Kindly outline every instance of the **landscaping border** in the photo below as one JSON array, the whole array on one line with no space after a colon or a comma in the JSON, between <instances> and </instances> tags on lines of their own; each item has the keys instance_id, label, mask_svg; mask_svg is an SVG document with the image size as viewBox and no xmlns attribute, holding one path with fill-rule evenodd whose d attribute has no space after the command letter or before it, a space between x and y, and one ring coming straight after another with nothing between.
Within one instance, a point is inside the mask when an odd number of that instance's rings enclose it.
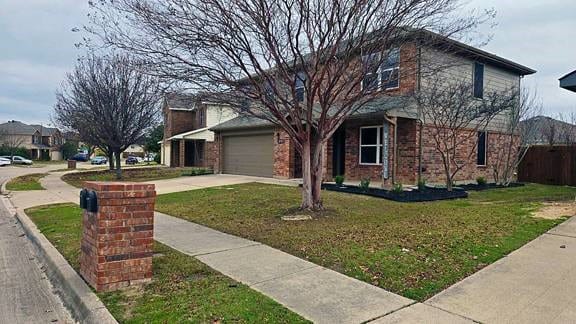
<instances>
[{"instance_id":1,"label":"landscaping border","mask_svg":"<svg viewBox=\"0 0 576 324\"><path fill-rule=\"evenodd\" d=\"M96 324L101 323L118 323L102 302L59 252L38 229L25 212L14 208L8 197L4 196L0 200L10 212L14 212L15 217L33 246L39 261L46 266L46 274L49 279L55 288L56 292L61 298L64 304L76 321L83 323L92 323ZM5 194L5 181L2 185L2 193Z\"/></svg>"},{"instance_id":2,"label":"landscaping border","mask_svg":"<svg viewBox=\"0 0 576 324\"><path fill-rule=\"evenodd\" d=\"M322 184L322 189L339 192L364 195L370 196L378 198L382 198L398 202L423 202L456 199L468 197L468 193L464 190L456 188L450 192L444 189L428 187L423 191L418 190L404 191L400 193L396 193L388 190L376 188L369 188L365 190L357 186L345 185L340 186L335 184Z\"/></svg>"}]
</instances>

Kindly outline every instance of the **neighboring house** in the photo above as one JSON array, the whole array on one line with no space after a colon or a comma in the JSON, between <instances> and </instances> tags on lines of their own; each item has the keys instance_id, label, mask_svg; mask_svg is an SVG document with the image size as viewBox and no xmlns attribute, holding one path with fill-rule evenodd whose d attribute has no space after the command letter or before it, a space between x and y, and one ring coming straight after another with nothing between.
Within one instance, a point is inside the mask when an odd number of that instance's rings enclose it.
<instances>
[{"instance_id":1,"label":"neighboring house","mask_svg":"<svg viewBox=\"0 0 576 324\"><path fill-rule=\"evenodd\" d=\"M214 132L210 128L237 116L230 108L222 104L202 100L202 97L185 94L167 94L164 100L163 108L164 126L164 138L161 144L161 164L173 167L196 166L212 167L214 165L216 149L214 143Z\"/></svg>"},{"instance_id":2,"label":"neighboring house","mask_svg":"<svg viewBox=\"0 0 576 324\"><path fill-rule=\"evenodd\" d=\"M64 137L58 129L39 125L29 125L18 121L13 120L6 123L0 124L0 143L15 147L22 147L29 150L32 159L62 160L61 146L65 141Z\"/></svg>"},{"instance_id":3,"label":"neighboring house","mask_svg":"<svg viewBox=\"0 0 576 324\"><path fill-rule=\"evenodd\" d=\"M407 95L433 82L437 74L423 73L423 67L439 60L449 60L458 63L446 70L451 77L468 80L473 83L474 95L482 97L486 91L519 88L522 76L536 73L532 69L473 47L445 38L437 47L425 47L415 43L388 50L386 64L378 75L365 76L365 81L390 95L381 97L355 113L335 132L326 149L325 179L330 180L337 175L344 175L347 180L359 180L367 177L376 182L383 178L389 184L394 177L396 183L413 184L417 181L419 153L419 125L416 108ZM217 133L218 149L214 166L216 172L280 178L298 178L302 176L300 156L290 138L284 131L268 122L250 117L240 116L210 129ZM505 145L500 136L505 130L502 118L496 118L489 126L486 132L482 132L461 151L457 159L473 158L460 172L456 180L472 180L480 176L492 178L491 162L496 148ZM422 175L428 182L442 182L445 178L440 156L435 150L430 125L424 125L422 136ZM408 60L415 53L421 53L418 60ZM395 79L379 79L391 74L399 76ZM444 48L451 48L447 53Z\"/></svg>"},{"instance_id":4,"label":"neighboring house","mask_svg":"<svg viewBox=\"0 0 576 324\"><path fill-rule=\"evenodd\" d=\"M576 144L576 125L546 116L537 116L521 122L522 127L529 129L527 143L531 145L557 145Z\"/></svg>"},{"instance_id":5,"label":"neighboring house","mask_svg":"<svg viewBox=\"0 0 576 324\"><path fill-rule=\"evenodd\" d=\"M576 70L564 76L559 79L560 83L560 87L571 91L576 92Z\"/></svg>"},{"instance_id":6,"label":"neighboring house","mask_svg":"<svg viewBox=\"0 0 576 324\"><path fill-rule=\"evenodd\" d=\"M144 149L143 145L139 144L133 144L129 146L122 154L123 157L126 158L129 156L133 156L144 157L145 152Z\"/></svg>"}]
</instances>

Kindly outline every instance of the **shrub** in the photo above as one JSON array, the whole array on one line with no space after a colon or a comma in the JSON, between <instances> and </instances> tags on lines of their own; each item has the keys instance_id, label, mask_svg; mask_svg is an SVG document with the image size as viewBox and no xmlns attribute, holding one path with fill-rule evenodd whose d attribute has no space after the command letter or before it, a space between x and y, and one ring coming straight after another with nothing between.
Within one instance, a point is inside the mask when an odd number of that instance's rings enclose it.
<instances>
[{"instance_id":1,"label":"shrub","mask_svg":"<svg viewBox=\"0 0 576 324\"><path fill-rule=\"evenodd\" d=\"M343 175L339 175L335 176L334 180L335 182L338 186L342 186L345 179Z\"/></svg>"},{"instance_id":2,"label":"shrub","mask_svg":"<svg viewBox=\"0 0 576 324\"><path fill-rule=\"evenodd\" d=\"M403 192L403 185L401 183L398 183L394 184L392 191L394 193L399 194Z\"/></svg>"},{"instance_id":3,"label":"shrub","mask_svg":"<svg viewBox=\"0 0 576 324\"><path fill-rule=\"evenodd\" d=\"M370 178L365 178L361 179L359 187L364 191L367 192L369 191L370 182Z\"/></svg>"},{"instance_id":4,"label":"shrub","mask_svg":"<svg viewBox=\"0 0 576 324\"><path fill-rule=\"evenodd\" d=\"M154 157L154 161L158 164L161 164L161 158L160 154L156 154Z\"/></svg>"},{"instance_id":5,"label":"shrub","mask_svg":"<svg viewBox=\"0 0 576 324\"><path fill-rule=\"evenodd\" d=\"M487 183L486 179L483 177L477 177L476 180L477 184L481 186L485 186Z\"/></svg>"},{"instance_id":6,"label":"shrub","mask_svg":"<svg viewBox=\"0 0 576 324\"><path fill-rule=\"evenodd\" d=\"M16 148L10 147L6 145L2 145L1 147L0 145L0 155L3 156L9 156L14 155L21 156L28 159L30 158L30 151L27 149L23 147L18 147Z\"/></svg>"},{"instance_id":7,"label":"shrub","mask_svg":"<svg viewBox=\"0 0 576 324\"><path fill-rule=\"evenodd\" d=\"M417 187L418 185L418 190L423 191L426 189L426 179L420 179L418 182Z\"/></svg>"}]
</instances>

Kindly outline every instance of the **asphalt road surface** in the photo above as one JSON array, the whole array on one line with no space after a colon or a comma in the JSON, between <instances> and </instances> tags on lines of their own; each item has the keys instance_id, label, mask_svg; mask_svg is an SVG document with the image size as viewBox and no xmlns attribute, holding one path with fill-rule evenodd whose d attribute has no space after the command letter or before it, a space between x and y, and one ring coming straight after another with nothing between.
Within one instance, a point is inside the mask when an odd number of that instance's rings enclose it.
<instances>
[{"instance_id":1,"label":"asphalt road surface","mask_svg":"<svg viewBox=\"0 0 576 324\"><path fill-rule=\"evenodd\" d=\"M73 323L72 319L57 295L53 293L53 288L45 275L43 266L38 262L32 249L31 244L24 234L20 226L6 208L0 201L0 323ZM26 173L11 167L0 169L0 183L17 173Z\"/></svg>"}]
</instances>

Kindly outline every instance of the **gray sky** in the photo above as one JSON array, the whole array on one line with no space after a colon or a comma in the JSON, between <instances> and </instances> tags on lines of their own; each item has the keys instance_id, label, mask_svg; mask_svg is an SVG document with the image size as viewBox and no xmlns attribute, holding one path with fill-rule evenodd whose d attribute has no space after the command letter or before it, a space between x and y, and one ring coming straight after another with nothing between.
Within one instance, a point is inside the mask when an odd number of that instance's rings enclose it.
<instances>
[{"instance_id":1,"label":"gray sky","mask_svg":"<svg viewBox=\"0 0 576 324\"><path fill-rule=\"evenodd\" d=\"M72 68L80 51L73 45L81 40L81 34L70 31L85 24L88 6L86 0L0 0L0 122L12 119L33 123L49 123L49 117L55 100L54 95L66 72ZM576 94L558 88L558 78L571 71L576 69L576 20L574 16L576 9L576 0L471 0L467 7L478 8L495 8L498 13L496 20L498 25L490 31L495 37L484 49L535 69L539 72L525 79L526 84L536 88L544 103L547 115L576 111Z\"/></svg>"}]
</instances>

